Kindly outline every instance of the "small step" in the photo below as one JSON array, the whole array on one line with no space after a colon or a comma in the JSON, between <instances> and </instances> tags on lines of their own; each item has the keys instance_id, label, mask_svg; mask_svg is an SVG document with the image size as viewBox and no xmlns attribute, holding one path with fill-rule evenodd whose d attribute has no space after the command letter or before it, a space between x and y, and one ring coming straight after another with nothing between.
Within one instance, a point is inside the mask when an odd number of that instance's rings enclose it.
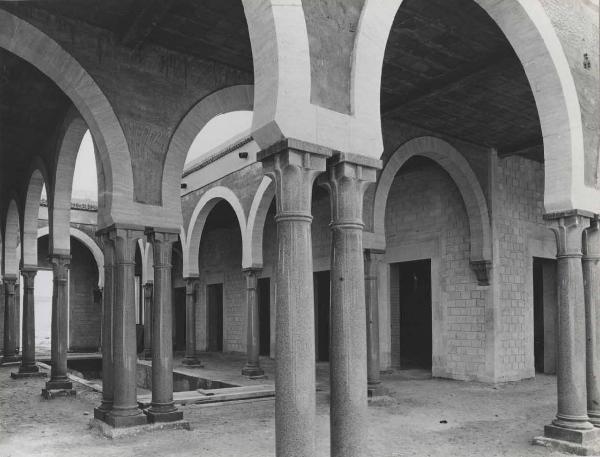
<instances>
[{"instance_id":1,"label":"small step","mask_svg":"<svg viewBox=\"0 0 600 457\"><path fill-rule=\"evenodd\" d=\"M193 391L175 392L173 397L175 404L199 404L224 402L238 400L245 400L275 396L275 389L273 385L259 385L255 386L247 386L207 390L209 389L201 389ZM138 395L138 403L141 408L149 407L151 403L151 395Z\"/></svg>"}]
</instances>

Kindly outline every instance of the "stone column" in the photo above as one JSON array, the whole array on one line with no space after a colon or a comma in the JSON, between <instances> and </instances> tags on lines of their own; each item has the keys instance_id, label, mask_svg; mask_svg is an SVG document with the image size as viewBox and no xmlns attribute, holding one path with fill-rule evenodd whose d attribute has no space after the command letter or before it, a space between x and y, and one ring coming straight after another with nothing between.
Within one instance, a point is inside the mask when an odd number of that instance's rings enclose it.
<instances>
[{"instance_id":1,"label":"stone column","mask_svg":"<svg viewBox=\"0 0 600 457\"><path fill-rule=\"evenodd\" d=\"M107 232L99 233L104 259L104 284L102 309L102 401L100 405L94 409L94 418L106 421L107 414L112 409L113 401L113 388L114 384L113 363L113 311L115 291L115 258L114 243Z\"/></svg>"},{"instance_id":2,"label":"stone column","mask_svg":"<svg viewBox=\"0 0 600 457\"><path fill-rule=\"evenodd\" d=\"M21 273L24 283L23 312L22 335L22 343L23 347L21 364L17 373L11 373L11 377L16 378L21 378L39 376L44 377L47 373L40 372L35 360L35 327L34 304L34 283L37 272L37 267L33 266L25 266L21 268Z\"/></svg>"},{"instance_id":3,"label":"stone column","mask_svg":"<svg viewBox=\"0 0 600 457\"><path fill-rule=\"evenodd\" d=\"M384 252L372 249L366 249L364 253L365 285L366 316L367 320L367 381L369 389L375 389L380 382L380 366L379 327L378 279L378 268Z\"/></svg>"},{"instance_id":4,"label":"stone column","mask_svg":"<svg viewBox=\"0 0 600 457\"><path fill-rule=\"evenodd\" d=\"M337 153L329 164L327 186L331 197L332 219L330 226L332 230L330 340L330 416L331 456L357 457L366 455L367 427L367 354L364 267L363 247L362 243L363 229L362 212L364 191L376 178L376 169L381 167L380 161L354 155Z\"/></svg>"},{"instance_id":5,"label":"stone column","mask_svg":"<svg viewBox=\"0 0 600 457\"><path fill-rule=\"evenodd\" d=\"M146 424L146 417L138 407L136 392L136 366L137 362L136 343L136 328L134 279L135 267L135 251L137 243L137 239L143 236L143 231L133 228L112 227L108 233L114 244L115 254L115 265L112 339L113 343L113 399L112 408L104 420L113 427L123 427Z\"/></svg>"},{"instance_id":6,"label":"stone column","mask_svg":"<svg viewBox=\"0 0 600 457\"><path fill-rule=\"evenodd\" d=\"M67 354L68 332L68 274L70 266L70 255L60 254L50 254L50 260L53 266L53 286L52 305L51 328L51 371L50 380L46 382L45 389L42 390L42 395L46 398L52 398L52 390L63 390L73 394L72 384L67 375Z\"/></svg>"},{"instance_id":7,"label":"stone column","mask_svg":"<svg viewBox=\"0 0 600 457\"><path fill-rule=\"evenodd\" d=\"M197 355L196 348L196 314L197 298L199 283L199 277L185 277L186 289L186 349L185 356L182 362L183 364L191 366L202 366L200 360Z\"/></svg>"},{"instance_id":8,"label":"stone column","mask_svg":"<svg viewBox=\"0 0 600 457\"><path fill-rule=\"evenodd\" d=\"M153 281L148 281L143 285L144 297L144 345L143 358L147 360L152 360L152 314L153 292Z\"/></svg>"},{"instance_id":9,"label":"stone column","mask_svg":"<svg viewBox=\"0 0 600 457\"><path fill-rule=\"evenodd\" d=\"M242 375L249 376L260 376L264 375L264 371L260 366L259 357L260 345L260 326L258 310L257 289L257 275L261 269L249 268L244 270L246 281L247 324L247 361L245 366L242 370Z\"/></svg>"},{"instance_id":10,"label":"stone column","mask_svg":"<svg viewBox=\"0 0 600 457\"><path fill-rule=\"evenodd\" d=\"M582 441L586 431L593 430L593 425L589 422L587 414L586 375L586 340L584 295L582 261L582 232L590 225L590 219L574 212L545 216L550 220L551 228L555 234L557 243L558 332L557 382L558 404L558 412L552 424L545 427L545 437L567 441Z\"/></svg>"},{"instance_id":11,"label":"stone column","mask_svg":"<svg viewBox=\"0 0 600 457\"><path fill-rule=\"evenodd\" d=\"M597 216L592 222L590 227L584 231L583 242L583 264L584 292L586 313L587 357L587 411L590 422L596 427L600 427L600 222Z\"/></svg>"},{"instance_id":12,"label":"stone column","mask_svg":"<svg viewBox=\"0 0 600 457\"><path fill-rule=\"evenodd\" d=\"M171 270L172 244L178 240L178 233L161 232L153 230L147 230L148 242L152 244L154 264L154 292L152 316L152 403L147 412L148 420L152 422L171 422L183 419L183 413L175 407L173 399L173 363L172 328L172 301Z\"/></svg>"},{"instance_id":13,"label":"stone column","mask_svg":"<svg viewBox=\"0 0 600 457\"><path fill-rule=\"evenodd\" d=\"M277 362L275 375L276 393L275 408L276 456L311 457L315 456L315 360L312 245L311 236L311 214L312 186L317 175L325 170L326 158L331 152L292 140L285 140L261 152L259 156L266 174L274 180L276 192L276 212L278 256L276 279L276 358Z\"/></svg>"},{"instance_id":14,"label":"stone column","mask_svg":"<svg viewBox=\"0 0 600 457\"><path fill-rule=\"evenodd\" d=\"M16 292L17 280L16 276L8 275L3 277L4 285L5 298L4 319L3 352L2 364L17 362L19 359L16 354L17 350L16 333L19 328L14 326L14 317L16 313L17 302L16 301Z\"/></svg>"}]
</instances>

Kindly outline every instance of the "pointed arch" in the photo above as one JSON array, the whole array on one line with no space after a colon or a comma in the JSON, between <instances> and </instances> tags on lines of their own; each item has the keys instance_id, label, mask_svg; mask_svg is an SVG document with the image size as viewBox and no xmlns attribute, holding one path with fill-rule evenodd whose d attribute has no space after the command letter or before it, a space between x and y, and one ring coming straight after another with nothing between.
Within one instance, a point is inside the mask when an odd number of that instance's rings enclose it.
<instances>
[{"instance_id":1,"label":"pointed arch","mask_svg":"<svg viewBox=\"0 0 600 457\"><path fill-rule=\"evenodd\" d=\"M380 176L375 194L374 209L374 229L376 239L385 241L385 215L388 196L395 177L407 160L415 156L422 156L434 161L444 169L454 181L460 192L464 202L469 221L470 235L470 262L492 261L492 241L490 219L488 207L483 191L475 174L466 160L453 146L441 139L429 136L411 139L398 148L387 162Z\"/></svg>"},{"instance_id":2,"label":"pointed arch","mask_svg":"<svg viewBox=\"0 0 600 457\"><path fill-rule=\"evenodd\" d=\"M264 176L257 190L253 200L249 214L246 238L249 243L249 265L244 265L244 268L262 268L263 264L263 237L266 218L269 208L275 196L275 187L271 178Z\"/></svg>"},{"instance_id":3,"label":"pointed arch","mask_svg":"<svg viewBox=\"0 0 600 457\"><path fill-rule=\"evenodd\" d=\"M545 182L544 203L546 212L580 209L596 212L600 211L600 192L584 185L584 145L581 112L574 80L560 40L542 4L537 0L474 0L496 23L514 49L524 69L535 99L543 135L545 163ZM403 0L366 0L357 31L353 68L352 96L355 104L364 103L373 105L363 108L372 113L378 112L383 55L393 20ZM380 116L377 130L381 131Z\"/></svg>"},{"instance_id":4,"label":"pointed arch","mask_svg":"<svg viewBox=\"0 0 600 457\"><path fill-rule=\"evenodd\" d=\"M0 8L0 47L18 56L31 64L51 79L71 100L89 128L96 144L103 174L105 188L103 205L99 206L98 223L101 228L117 221L132 221L135 217L133 201L133 175L130 155L124 133L111 105L102 91L80 63L67 52L54 40L31 24Z\"/></svg>"},{"instance_id":5,"label":"pointed arch","mask_svg":"<svg viewBox=\"0 0 600 457\"><path fill-rule=\"evenodd\" d=\"M231 189L221 186L217 186L210 189L201 197L194 210L188 227L186 244L182 243L183 252L183 277L199 276L198 255L202 233L208 217L213 208L221 201L226 200L234 211L238 220L242 241L242 266L246 265L249 261L249 248L246 236L246 220L244 211L240 201L236 195Z\"/></svg>"},{"instance_id":6,"label":"pointed arch","mask_svg":"<svg viewBox=\"0 0 600 457\"><path fill-rule=\"evenodd\" d=\"M180 184L185 162L191 146L199 132L203 129L210 120L219 115L235 111L252 111L254 106L254 85L235 85L218 90L201 99L192 107L180 122L171 138L167 152L163 172L162 194L164 204L180 206Z\"/></svg>"},{"instance_id":7,"label":"pointed arch","mask_svg":"<svg viewBox=\"0 0 600 457\"><path fill-rule=\"evenodd\" d=\"M22 231L23 237L21 243L23 265L32 266L37 266L38 261L37 242L37 232L41 194L45 183L47 194L51 193L50 183L47 171L43 161L38 155L33 159L32 166L32 170L29 174L29 178L25 195L22 224Z\"/></svg>"}]
</instances>

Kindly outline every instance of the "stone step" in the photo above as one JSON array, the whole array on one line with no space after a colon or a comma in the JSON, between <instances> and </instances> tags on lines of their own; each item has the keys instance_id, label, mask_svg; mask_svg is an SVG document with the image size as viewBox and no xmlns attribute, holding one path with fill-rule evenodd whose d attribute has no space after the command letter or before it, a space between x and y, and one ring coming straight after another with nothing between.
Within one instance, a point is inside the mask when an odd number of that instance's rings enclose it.
<instances>
[{"instance_id":1,"label":"stone step","mask_svg":"<svg viewBox=\"0 0 600 457\"><path fill-rule=\"evenodd\" d=\"M273 385L259 385L255 386L247 386L207 390L209 389L201 389L193 391L175 392L173 395L175 404L195 404L214 403L238 400L245 400L275 396L275 389ZM151 395L138 395L138 404L143 408L149 407L151 403Z\"/></svg>"}]
</instances>

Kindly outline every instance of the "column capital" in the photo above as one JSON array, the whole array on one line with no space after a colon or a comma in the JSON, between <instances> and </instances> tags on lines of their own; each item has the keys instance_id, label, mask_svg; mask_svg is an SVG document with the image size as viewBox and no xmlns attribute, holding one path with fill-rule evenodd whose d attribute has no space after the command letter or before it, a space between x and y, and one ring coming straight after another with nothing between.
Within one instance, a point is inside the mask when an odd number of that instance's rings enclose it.
<instances>
[{"instance_id":1,"label":"column capital","mask_svg":"<svg viewBox=\"0 0 600 457\"><path fill-rule=\"evenodd\" d=\"M153 252L154 268L155 270L163 268L171 268L172 245L178 240L178 234L171 231L160 231L157 229L148 227L144 232L147 238L147 240L152 246Z\"/></svg>"},{"instance_id":2,"label":"column capital","mask_svg":"<svg viewBox=\"0 0 600 457\"><path fill-rule=\"evenodd\" d=\"M582 257L582 238L584 230L590 226L591 218L586 215L582 215L575 212L570 213L561 213L555 218L545 214L544 218L548 221L549 227L555 234L557 245L557 258L574 257Z\"/></svg>"},{"instance_id":3,"label":"column capital","mask_svg":"<svg viewBox=\"0 0 600 457\"><path fill-rule=\"evenodd\" d=\"M478 285L483 286L489 286L490 284L491 270L493 266L492 262L488 260L471 260L470 263L471 268L474 272L478 281Z\"/></svg>"},{"instance_id":4,"label":"column capital","mask_svg":"<svg viewBox=\"0 0 600 457\"><path fill-rule=\"evenodd\" d=\"M377 280L378 272L378 266L382 259L385 254L385 250L371 249L363 249L364 257L364 274L365 280Z\"/></svg>"},{"instance_id":5,"label":"column capital","mask_svg":"<svg viewBox=\"0 0 600 457\"><path fill-rule=\"evenodd\" d=\"M600 260L600 218L597 214L591 221L590 225L583 233L583 244L582 248L583 258L585 260L593 261Z\"/></svg>"},{"instance_id":6,"label":"column capital","mask_svg":"<svg viewBox=\"0 0 600 457\"><path fill-rule=\"evenodd\" d=\"M38 271L37 267L31 266L21 266L21 274L24 279L24 287L28 289L34 289L34 282L36 275Z\"/></svg>"},{"instance_id":7,"label":"column capital","mask_svg":"<svg viewBox=\"0 0 600 457\"><path fill-rule=\"evenodd\" d=\"M66 281L67 279L68 271L70 267L71 257L70 255L62 254L58 254L54 253L49 255L48 258L50 262L53 266L54 276L54 281Z\"/></svg>"},{"instance_id":8,"label":"column capital","mask_svg":"<svg viewBox=\"0 0 600 457\"><path fill-rule=\"evenodd\" d=\"M5 292L9 295L13 295L15 294L15 290L17 279L16 275L5 275L3 278L3 282L5 290Z\"/></svg>"},{"instance_id":9,"label":"column capital","mask_svg":"<svg viewBox=\"0 0 600 457\"><path fill-rule=\"evenodd\" d=\"M288 139L270 147L258 155L262 163L264 172L268 176L273 179L278 197L276 201L276 221L296 220L310 223L312 219L311 212L312 188L314 181L318 175L326 170L326 160L333 153L328 149Z\"/></svg>"},{"instance_id":10,"label":"column capital","mask_svg":"<svg viewBox=\"0 0 600 457\"><path fill-rule=\"evenodd\" d=\"M243 272L246 279L246 289L249 290L253 290L257 288L258 274L263 270L259 268L246 268L241 271Z\"/></svg>"},{"instance_id":11,"label":"column capital","mask_svg":"<svg viewBox=\"0 0 600 457\"><path fill-rule=\"evenodd\" d=\"M195 292L197 287L198 287L200 279L198 276L189 276L183 278L185 282L186 286L186 295L193 295Z\"/></svg>"},{"instance_id":12,"label":"column capital","mask_svg":"<svg viewBox=\"0 0 600 457\"><path fill-rule=\"evenodd\" d=\"M108 239L112 241L114 252L114 265L134 265L135 261L135 251L137 247L138 239L143 238L144 234L143 228L117 225L113 225L101 231L98 232L101 236L105 231L108 235Z\"/></svg>"}]
</instances>

